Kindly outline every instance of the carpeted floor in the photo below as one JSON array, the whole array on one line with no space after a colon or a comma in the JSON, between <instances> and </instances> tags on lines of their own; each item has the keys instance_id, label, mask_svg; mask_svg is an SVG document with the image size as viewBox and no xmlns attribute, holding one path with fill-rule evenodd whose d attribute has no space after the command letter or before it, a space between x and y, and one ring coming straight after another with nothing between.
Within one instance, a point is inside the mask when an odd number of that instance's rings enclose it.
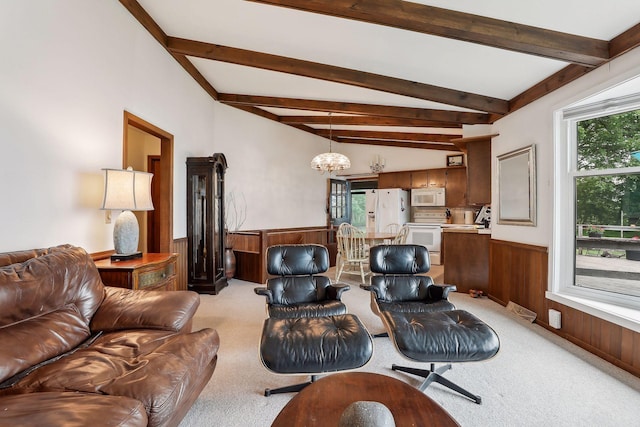
<instances>
[{"instance_id":1,"label":"carpeted floor","mask_svg":"<svg viewBox=\"0 0 640 427\"><path fill-rule=\"evenodd\" d=\"M536 325L526 321L486 298L474 299L465 294L454 293L450 298L458 308L470 311L495 329L501 340L501 349L497 356L485 362L458 364L444 375L484 398L481 406L437 384L430 386L425 393L441 405L463 426L626 426L639 425L640 403L640 379L590 354ZM200 307L194 320L194 328L212 327L218 330L221 340L218 365L210 382L183 421L180 427L213 426L268 426L294 394L263 396L263 390L306 381L309 377L276 375L267 371L260 362L258 345L265 313L264 298L254 294L253 288L259 285L234 279L218 296L202 295ZM408 374L391 371L391 363L422 365L403 359L387 338L375 338L373 359L362 370L396 377L412 385L418 385L421 380ZM382 324L369 308L370 296L355 284L342 298L351 313L358 315L371 333L382 332Z\"/></svg>"}]
</instances>

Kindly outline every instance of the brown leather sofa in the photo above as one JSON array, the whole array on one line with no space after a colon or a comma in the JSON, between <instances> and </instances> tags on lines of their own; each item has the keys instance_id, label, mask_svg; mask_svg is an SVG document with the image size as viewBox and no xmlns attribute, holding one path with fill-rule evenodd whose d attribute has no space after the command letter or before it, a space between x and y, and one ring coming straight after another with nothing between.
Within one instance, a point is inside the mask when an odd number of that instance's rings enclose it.
<instances>
[{"instance_id":1,"label":"brown leather sofa","mask_svg":"<svg viewBox=\"0 0 640 427\"><path fill-rule=\"evenodd\" d=\"M104 286L90 256L82 248L65 245L57 247L0 254L0 425L85 426L177 426L209 380L216 366L219 337L216 331L209 328L190 333L192 318L199 304L199 295L191 292L134 291Z\"/></svg>"}]
</instances>

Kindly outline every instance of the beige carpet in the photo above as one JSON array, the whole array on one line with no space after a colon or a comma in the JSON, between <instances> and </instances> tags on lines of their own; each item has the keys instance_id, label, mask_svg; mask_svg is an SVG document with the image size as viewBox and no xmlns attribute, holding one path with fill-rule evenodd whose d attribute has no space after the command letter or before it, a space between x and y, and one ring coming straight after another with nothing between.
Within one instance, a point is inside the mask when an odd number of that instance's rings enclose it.
<instances>
[{"instance_id":1,"label":"beige carpet","mask_svg":"<svg viewBox=\"0 0 640 427\"><path fill-rule=\"evenodd\" d=\"M451 299L458 308L469 310L493 327L501 338L501 349L497 356L485 362L458 364L445 376L484 398L481 406L437 384L430 386L425 393L441 405L464 427L509 426L637 426L640 403L640 380L567 342L536 325L528 323L487 298L474 299L465 294L453 293ZM206 327L217 328L221 338L218 366L211 380L183 421L180 427L239 426L268 426L294 394L263 396L264 389L293 384L309 379L302 376L284 376L268 372L261 364L258 352L258 345L265 313L264 299L252 291L256 284L234 280L218 296L202 295L200 307L194 320L195 329ZM412 375L391 371L391 363L425 366L402 358L387 338L375 338L373 359L362 370L396 377L414 386L421 382ZM343 298L350 311L360 318L371 333L382 332L382 324L369 308L369 293L353 285Z\"/></svg>"}]
</instances>

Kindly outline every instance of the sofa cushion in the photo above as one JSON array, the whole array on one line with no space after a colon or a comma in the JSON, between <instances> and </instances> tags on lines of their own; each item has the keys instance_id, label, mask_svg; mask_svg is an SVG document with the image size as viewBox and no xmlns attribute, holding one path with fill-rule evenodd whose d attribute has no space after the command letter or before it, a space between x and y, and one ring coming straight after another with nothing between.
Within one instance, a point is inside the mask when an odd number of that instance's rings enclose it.
<instances>
[{"instance_id":1,"label":"sofa cushion","mask_svg":"<svg viewBox=\"0 0 640 427\"><path fill-rule=\"evenodd\" d=\"M20 393L47 391L77 391L130 397L141 401L149 415L149 425L162 425L183 402L184 394L194 388L194 384L200 384L203 375L217 359L219 336L215 330L205 329L188 334L154 330L135 330L106 333L98 338L91 346L79 350L36 370L15 385L14 391Z\"/></svg>"},{"instance_id":2,"label":"sofa cushion","mask_svg":"<svg viewBox=\"0 0 640 427\"><path fill-rule=\"evenodd\" d=\"M36 251L24 251L24 256L0 254L0 260L7 262L15 259L23 262L0 267L0 338L3 348L16 350L0 352L0 383L26 368L71 350L88 337L90 320L104 297L104 288L97 270L91 258L83 249L67 245ZM35 258L22 259L32 253ZM25 332L27 328L34 333ZM18 349L24 350L17 354Z\"/></svg>"},{"instance_id":3,"label":"sofa cushion","mask_svg":"<svg viewBox=\"0 0 640 427\"><path fill-rule=\"evenodd\" d=\"M123 427L147 427L147 415L141 402L130 398L119 396L109 396L68 392L45 392L43 393L23 394L0 397L0 425L7 426L37 426L60 427L112 426Z\"/></svg>"}]
</instances>

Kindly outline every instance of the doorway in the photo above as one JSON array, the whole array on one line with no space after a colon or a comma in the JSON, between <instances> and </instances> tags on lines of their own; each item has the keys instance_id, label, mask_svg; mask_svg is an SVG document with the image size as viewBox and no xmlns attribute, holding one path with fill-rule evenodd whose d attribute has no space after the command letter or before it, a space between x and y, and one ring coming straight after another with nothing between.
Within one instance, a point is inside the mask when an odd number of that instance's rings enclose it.
<instances>
[{"instance_id":1,"label":"doorway","mask_svg":"<svg viewBox=\"0 0 640 427\"><path fill-rule=\"evenodd\" d=\"M173 252L173 135L130 113L125 110L124 114L123 147L123 168L135 165L134 170L145 170L154 174L152 182L152 195L154 210L140 213L143 217L139 221L141 225L141 250L154 253L163 252Z\"/></svg>"}]
</instances>

